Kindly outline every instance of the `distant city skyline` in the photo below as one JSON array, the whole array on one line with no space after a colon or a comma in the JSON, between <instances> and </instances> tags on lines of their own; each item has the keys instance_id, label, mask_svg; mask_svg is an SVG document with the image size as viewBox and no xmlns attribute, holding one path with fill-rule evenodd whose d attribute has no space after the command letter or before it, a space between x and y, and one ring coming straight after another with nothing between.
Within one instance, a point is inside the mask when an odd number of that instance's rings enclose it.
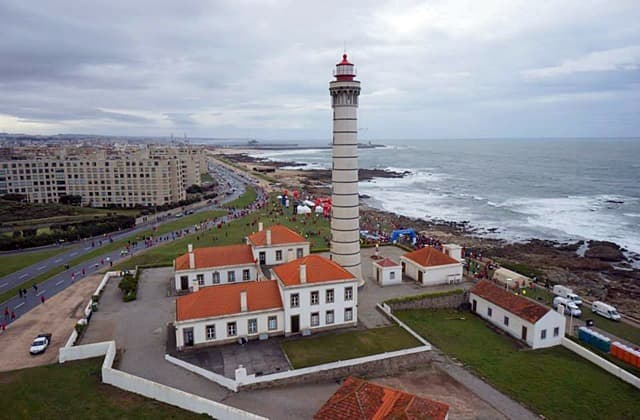
<instances>
[{"instance_id":1,"label":"distant city skyline","mask_svg":"<svg viewBox=\"0 0 640 420\"><path fill-rule=\"evenodd\" d=\"M127 4L108 2L23 2L11 0L0 3L0 132L36 134L79 133L122 136L194 137L313 141L331 138L330 109L326 86L345 46L365 85L360 98L360 140L441 138L640 137L640 28L636 22L640 9L638 1L553 1L540 4L523 1L464 1L339 3L332 1L315 4L285 1L264 3L187 1L178 3L148 0Z\"/></svg>"}]
</instances>

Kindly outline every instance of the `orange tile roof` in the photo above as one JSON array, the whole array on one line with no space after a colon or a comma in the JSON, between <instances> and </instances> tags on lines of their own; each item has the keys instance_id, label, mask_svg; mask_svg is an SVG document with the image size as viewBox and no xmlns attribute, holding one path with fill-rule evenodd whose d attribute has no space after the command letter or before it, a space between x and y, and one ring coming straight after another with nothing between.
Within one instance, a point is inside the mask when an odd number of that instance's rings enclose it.
<instances>
[{"instance_id":1,"label":"orange tile roof","mask_svg":"<svg viewBox=\"0 0 640 420\"><path fill-rule=\"evenodd\" d=\"M282 308L282 304L278 283L274 280L254 281L208 287L203 288L196 292L176 298L176 319L179 321L236 314L241 312L240 301L240 293L246 290L248 311L255 311Z\"/></svg>"},{"instance_id":2,"label":"orange tile roof","mask_svg":"<svg viewBox=\"0 0 640 420\"><path fill-rule=\"evenodd\" d=\"M536 322L548 313L551 309L546 307L531 300L514 294L486 280L482 280L471 289L470 292L532 323Z\"/></svg>"},{"instance_id":3,"label":"orange tile roof","mask_svg":"<svg viewBox=\"0 0 640 420\"><path fill-rule=\"evenodd\" d=\"M431 247L427 246L418 250L404 254L403 257L407 258L424 267L429 267L452 264L459 263L457 260Z\"/></svg>"},{"instance_id":4,"label":"orange tile roof","mask_svg":"<svg viewBox=\"0 0 640 420\"><path fill-rule=\"evenodd\" d=\"M300 265L306 264L306 283L317 283L344 280L355 280L354 276L349 272L333 261L319 255L308 255L308 256L274 267L273 271L286 287L301 284L299 275Z\"/></svg>"},{"instance_id":5,"label":"orange tile roof","mask_svg":"<svg viewBox=\"0 0 640 420\"><path fill-rule=\"evenodd\" d=\"M304 237L292 230L282 225L274 225L263 230L252 234L248 237L249 242L255 246L266 246L266 230L271 230L271 245L309 242Z\"/></svg>"},{"instance_id":6,"label":"orange tile roof","mask_svg":"<svg viewBox=\"0 0 640 420\"><path fill-rule=\"evenodd\" d=\"M378 260L374 261L374 263L382 267L394 267L399 266L401 265L397 263L389 258L385 258L382 260Z\"/></svg>"},{"instance_id":7,"label":"orange tile roof","mask_svg":"<svg viewBox=\"0 0 640 420\"><path fill-rule=\"evenodd\" d=\"M201 248L194 249L195 263L195 268L198 269L232 265L251 264L255 262L251 247L247 245L230 245L226 246L221 246ZM185 253L175 259L175 270L185 270L189 269L189 254Z\"/></svg>"},{"instance_id":8,"label":"orange tile roof","mask_svg":"<svg viewBox=\"0 0 640 420\"><path fill-rule=\"evenodd\" d=\"M363 380L352 377L348 377L341 386L320 409L313 417L317 420L368 420L395 419L416 420L433 419L444 420L450 408L447 404L421 397L398 390L382 386Z\"/></svg>"}]
</instances>

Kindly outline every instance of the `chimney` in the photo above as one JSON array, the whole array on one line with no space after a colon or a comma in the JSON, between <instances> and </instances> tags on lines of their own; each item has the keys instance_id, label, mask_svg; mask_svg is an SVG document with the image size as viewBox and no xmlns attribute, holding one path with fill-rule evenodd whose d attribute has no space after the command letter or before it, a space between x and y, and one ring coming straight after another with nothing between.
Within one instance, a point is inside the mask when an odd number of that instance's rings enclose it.
<instances>
[{"instance_id":1,"label":"chimney","mask_svg":"<svg viewBox=\"0 0 640 420\"><path fill-rule=\"evenodd\" d=\"M263 222L259 222L258 225L258 230L259 232L263 230Z\"/></svg>"},{"instance_id":2,"label":"chimney","mask_svg":"<svg viewBox=\"0 0 640 420\"><path fill-rule=\"evenodd\" d=\"M195 256L193 252L193 248L192 244L190 244L188 245L189 263L189 268L191 269L195 269Z\"/></svg>"},{"instance_id":3,"label":"chimney","mask_svg":"<svg viewBox=\"0 0 640 420\"><path fill-rule=\"evenodd\" d=\"M271 231L272 230L268 229L266 231L266 245L270 246L271 244Z\"/></svg>"},{"instance_id":4,"label":"chimney","mask_svg":"<svg viewBox=\"0 0 640 420\"><path fill-rule=\"evenodd\" d=\"M246 312L248 311L247 296L247 292L245 291L241 291L240 296L240 304L241 312Z\"/></svg>"},{"instance_id":5,"label":"chimney","mask_svg":"<svg viewBox=\"0 0 640 420\"><path fill-rule=\"evenodd\" d=\"M306 265L304 264L302 264L299 266L300 284L305 284L307 280L306 274Z\"/></svg>"}]
</instances>

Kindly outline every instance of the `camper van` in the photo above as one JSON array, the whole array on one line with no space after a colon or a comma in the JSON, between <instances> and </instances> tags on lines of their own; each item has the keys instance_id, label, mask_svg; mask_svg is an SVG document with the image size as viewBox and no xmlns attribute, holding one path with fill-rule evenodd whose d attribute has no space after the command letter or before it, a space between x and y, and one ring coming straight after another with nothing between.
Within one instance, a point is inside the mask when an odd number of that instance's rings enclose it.
<instances>
[{"instance_id":1,"label":"camper van","mask_svg":"<svg viewBox=\"0 0 640 420\"><path fill-rule=\"evenodd\" d=\"M605 302L595 301L592 306L592 311L597 314L612 320L618 321L622 318L614 306L604 303Z\"/></svg>"},{"instance_id":2,"label":"camper van","mask_svg":"<svg viewBox=\"0 0 640 420\"><path fill-rule=\"evenodd\" d=\"M570 315L574 317L581 317L581 310L574 302L567 298L556 296L553 301L553 309L557 309L558 305L564 305L564 312L566 315Z\"/></svg>"},{"instance_id":3,"label":"camper van","mask_svg":"<svg viewBox=\"0 0 640 420\"><path fill-rule=\"evenodd\" d=\"M553 294L570 300L577 305L582 305L582 300L578 295L574 293L572 289L565 286L559 285L555 285L553 288Z\"/></svg>"}]
</instances>

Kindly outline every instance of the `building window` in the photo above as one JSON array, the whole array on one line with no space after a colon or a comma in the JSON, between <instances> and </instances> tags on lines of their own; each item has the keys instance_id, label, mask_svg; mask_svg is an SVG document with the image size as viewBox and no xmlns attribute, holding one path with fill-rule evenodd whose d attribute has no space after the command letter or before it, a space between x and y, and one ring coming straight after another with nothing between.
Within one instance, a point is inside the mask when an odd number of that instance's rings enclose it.
<instances>
[{"instance_id":1,"label":"building window","mask_svg":"<svg viewBox=\"0 0 640 420\"><path fill-rule=\"evenodd\" d=\"M492 317L492 308L490 307L487 308L487 313L488 317Z\"/></svg>"},{"instance_id":2,"label":"building window","mask_svg":"<svg viewBox=\"0 0 640 420\"><path fill-rule=\"evenodd\" d=\"M235 282L235 272L233 271L228 271L227 275L229 284L230 283Z\"/></svg>"},{"instance_id":3,"label":"building window","mask_svg":"<svg viewBox=\"0 0 640 420\"><path fill-rule=\"evenodd\" d=\"M312 327L319 326L319 313L317 312L313 313L311 313L311 325Z\"/></svg>"},{"instance_id":4,"label":"building window","mask_svg":"<svg viewBox=\"0 0 640 420\"><path fill-rule=\"evenodd\" d=\"M272 331L277 329L277 317L275 316L271 316L269 317L268 318L268 330Z\"/></svg>"},{"instance_id":5,"label":"building window","mask_svg":"<svg viewBox=\"0 0 640 420\"><path fill-rule=\"evenodd\" d=\"M237 331L236 322L230 322L228 323L227 324L227 336L232 337L237 335Z\"/></svg>"},{"instance_id":6,"label":"building window","mask_svg":"<svg viewBox=\"0 0 640 420\"><path fill-rule=\"evenodd\" d=\"M541 330L541 338L542 340L546 339L546 335L547 333L546 329L542 329L544 330Z\"/></svg>"},{"instance_id":7,"label":"building window","mask_svg":"<svg viewBox=\"0 0 640 420\"><path fill-rule=\"evenodd\" d=\"M347 287L345 288L344 299L345 301L349 301L353 300L353 287Z\"/></svg>"},{"instance_id":8,"label":"building window","mask_svg":"<svg viewBox=\"0 0 640 420\"><path fill-rule=\"evenodd\" d=\"M277 250L275 254L275 257L276 261L282 261L282 250Z\"/></svg>"},{"instance_id":9,"label":"building window","mask_svg":"<svg viewBox=\"0 0 640 420\"><path fill-rule=\"evenodd\" d=\"M212 276L212 280L214 284L219 284L220 282L220 273L218 272L214 272Z\"/></svg>"},{"instance_id":10,"label":"building window","mask_svg":"<svg viewBox=\"0 0 640 420\"><path fill-rule=\"evenodd\" d=\"M298 293L294 293L290 295L290 304L291 308L295 308L299 307L299 295Z\"/></svg>"},{"instance_id":11,"label":"building window","mask_svg":"<svg viewBox=\"0 0 640 420\"><path fill-rule=\"evenodd\" d=\"M256 334L257 332L257 319L249 319L248 322L248 334Z\"/></svg>"},{"instance_id":12,"label":"building window","mask_svg":"<svg viewBox=\"0 0 640 420\"><path fill-rule=\"evenodd\" d=\"M303 257L304 256L303 253L303 248L297 248L296 252L296 256L298 259Z\"/></svg>"},{"instance_id":13,"label":"building window","mask_svg":"<svg viewBox=\"0 0 640 420\"><path fill-rule=\"evenodd\" d=\"M215 325L207 325L206 328L206 339L209 340L214 340L216 337L215 329Z\"/></svg>"},{"instance_id":14,"label":"building window","mask_svg":"<svg viewBox=\"0 0 640 420\"><path fill-rule=\"evenodd\" d=\"M198 274L196 275L197 281L199 286L204 286L204 274Z\"/></svg>"},{"instance_id":15,"label":"building window","mask_svg":"<svg viewBox=\"0 0 640 420\"><path fill-rule=\"evenodd\" d=\"M395 278L395 273L394 271L390 271L389 275L389 279L392 280L396 279Z\"/></svg>"},{"instance_id":16,"label":"building window","mask_svg":"<svg viewBox=\"0 0 640 420\"><path fill-rule=\"evenodd\" d=\"M509 326L509 319L506 315L504 318L504 324L505 326Z\"/></svg>"},{"instance_id":17,"label":"building window","mask_svg":"<svg viewBox=\"0 0 640 420\"><path fill-rule=\"evenodd\" d=\"M248 269L244 269L242 273L242 277L243 281L247 281L250 280L250 270Z\"/></svg>"},{"instance_id":18,"label":"building window","mask_svg":"<svg viewBox=\"0 0 640 420\"><path fill-rule=\"evenodd\" d=\"M317 291L312 291L311 294L311 304L314 305L318 305L319 303L319 292Z\"/></svg>"},{"instance_id":19,"label":"building window","mask_svg":"<svg viewBox=\"0 0 640 420\"><path fill-rule=\"evenodd\" d=\"M326 324L333 324L334 322L334 311L332 310L328 311L326 311Z\"/></svg>"},{"instance_id":20,"label":"building window","mask_svg":"<svg viewBox=\"0 0 640 420\"><path fill-rule=\"evenodd\" d=\"M559 327L555 327L554 330L553 335L555 336L553 337L558 337L559 335Z\"/></svg>"},{"instance_id":21,"label":"building window","mask_svg":"<svg viewBox=\"0 0 640 420\"><path fill-rule=\"evenodd\" d=\"M333 303L334 301L334 291L333 289L329 289L327 290L326 291L326 303Z\"/></svg>"},{"instance_id":22,"label":"building window","mask_svg":"<svg viewBox=\"0 0 640 420\"><path fill-rule=\"evenodd\" d=\"M344 318L345 322L348 321L352 321L353 319L353 309L351 308L347 308L345 309Z\"/></svg>"}]
</instances>

